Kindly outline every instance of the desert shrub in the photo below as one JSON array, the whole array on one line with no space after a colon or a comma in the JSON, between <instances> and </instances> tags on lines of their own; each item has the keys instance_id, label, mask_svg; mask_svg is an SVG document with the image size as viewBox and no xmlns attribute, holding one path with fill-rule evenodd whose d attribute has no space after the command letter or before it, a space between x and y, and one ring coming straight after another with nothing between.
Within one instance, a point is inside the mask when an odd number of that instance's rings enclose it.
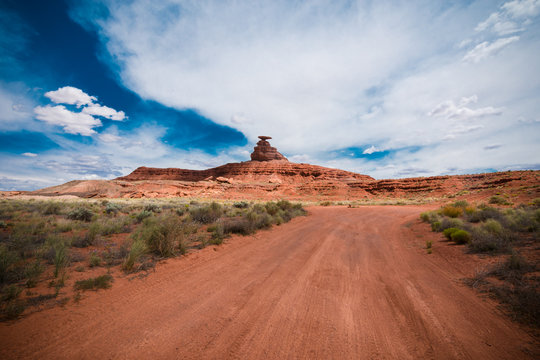
<instances>
[{"instance_id":1,"label":"desert shrub","mask_svg":"<svg viewBox=\"0 0 540 360\"><path fill-rule=\"evenodd\" d=\"M461 200L454 202L452 205L453 207L465 209L468 207L469 207L469 203L467 201L463 200Z\"/></svg>"},{"instance_id":2,"label":"desert shrub","mask_svg":"<svg viewBox=\"0 0 540 360\"><path fill-rule=\"evenodd\" d=\"M9 250L4 244L0 244L0 283L3 283L9 279L11 273L15 267L15 265L19 260L19 256L14 252Z\"/></svg>"},{"instance_id":3,"label":"desert shrub","mask_svg":"<svg viewBox=\"0 0 540 360\"><path fill-rule=\"evenodd\" d=\"M438 232L442 231L441 226L441 222L439 221L435 221L431 223L431 227L432 231Z\"/></svg>"},{"instance_id":4,"label":"desert shrub","mask_svg":"<svg viewBox=\"0 0 540 360\"><path fill-rule=\"evenodd\" d=\"M533 268L518 252L514 251L512 251L512 252L506 263L506 267L511 270L523 271L527 271L532 269Z\"/></svg>"},{"instance_id":5,"label":"desert shrub","mask_svg":"<svg viewBox=\"0 0 540 360\"><path fill-rule=\"evenodd\" d=\"M268 202L264 205L266 210L266 211L269 215L273 216L280 210L282 210L280 206L273 202Z\"/></svg>"},{"instance_id":6,"label":"desert shrub","mask_svg":"<svg viewBox=\"0 0 540 360\"><path fill-rule=\"evenodd\" d=\"M451 218L456 218L462 215L463 211L462 208L451 206L445 206L445 207L441 209L441 214L445 216L447 216Z\"/></svg>"},{"instance_id":7,"label":"desert shrub","mask_svg":"<svg viewBox=\"0 0 540 360\"><path fill-rule=\"evenodd\" d=\"M24 269L26 281L26 285L28 288L32 288L36 286L38 282L40 275L44 272L45 268L42 263L38 260L36 260L32 262L27 264Z\"/></svg>"},{"instance_id":8,"label":"desert shrub","mask_svg":"<svg viewBox=\"0 0 540 360\"><path fill-rule=\"evenodd\" d=\"M64 242L60 239L55 238L51 238L48 240L50 243L50 248L49 252L52 256L52 261L55 267L54 270L54 277L57 278L64 269L68 266L69 262L69 258L67 248Z\"/></svg>"},{"instance_id":9,"label":"desert shrub","mask_svg":"<svg viewBox=\"0 0 540 360\"><path fill-rule=\"evenodd\" d=\"M480 206L476 211L469 213L465 213L465 219L472 223L476 223L484 221L488 219L502 220L504 216L498 209L492 207L486 206Z\"/></svg>"},{"instance_id":10,"label":"desert shrub","mask_svg":"<svg viewBox=\"0 0 540 360\"><path fill-rule=\"evenodd\" d=\"M74 286L75 290L91 290L106 289L112 286L113 277L109 274L105 274L97 277L83 280L76 281Z\"/></svg>"},{"instance_id":11,"label":"desert shrub","mask_svg":"<svg viewBox=\"0 0 540 360\"><path fill-rule=\"evenodd\" d=\"M136 215L136 220L139 224L140 223L145 219L151 216L152 216L153 213L150 211L144 210L142 211Z\"/></svg>"},{"instance_id":12,"label":"desert shrub","mask_svg":"<svg viewBox=\"0 0 540 360\"><path fill-rule=\"evenodd\" d=\"M175 209L177 216L182 216L187 212L187 208L185 207L179 207Z\"/></svg>"},{"instance_id":13,"label":"desert shrub","mask_svg":"<svg viewBox=\"0 0 540 360\"><path fill-rule=\"evenodd\" d=\"M462 230L457 230L451 234L451 240L458 244L466 244L470 242L471 240L471 236L468 231Z\"/></svg>"},{"instance_id":14,"label":"desert shrub","mask_svg":"<svg viewBox=\"0 0 540 360\"><path fill-rule=\"evenodd\" d=\"M147 204L144 209L144 211L146 211L156 213L160 213L162 212L162 208L159 206L155 204Z\"/></svg>"},{"instance_id":15,"label":"desert shrub","mask_svg":"<svg viewBox=\"0 0 540 360\"><path fill-rule=\"evenodd\" d=\"M253 230L250 222L246 218L242 217L243 218L233 218L224 220L222 223L223 230L225 234L234 233L244 235L252 234Z\"/></svg>"},{"instance_id":16,"label":"desert shrub","mask_svg":"<svg viewBox=\"0 0 540 360\"><path fill-rule=\"evenodd\" d=\"M249 225L250 228L254 230L271 227L272 223L272 218L265 212L258 212L255 210L251 210L245 215L245 219L248 221Z\"/></svg>"},{"instance_id":17,"label":"desert shrub","mask_svg":"<svg viewBox=\"0 0 540 360\"><path fill-rule=\"evenodd\" d=\"M210 237L209 243L213 245L221 245L223 242L225 238L225 234L224 229L222 223L218 223L212 232L211 239Z\"/></svg>"},{"instance_id":18,"label":"desert shrub","mask_svg":"<svg viewBox=\"0 0 540 360\"><path fill-rule=\"evenodd\" d=\"M211 202L213 203L207 205L198 207L190 208L190 214L193 220L203 224L208 224L214 222L218 219L223 215L223 209L221 205L215 202Z\"/></svg>"},{"instance_id":19,"label":"desert shrub","mask_svg":"<svg viewBox=\"0 0 540 360\"><path fill-rule=\"evenodd\" d=\"M5 319L10 320L18 318L24 311L26 309L26 305L25 301L20 299L15 299L17 300L10 301L4 304L1 309L2 317Z\"/></svg>"},{"instance_id":20,"label":"desert shrub","mask_svg":"<svg viewBox=\"0 0 540 360\"><path fill-rule=\"evenodd\" d=\"M490 204L505 205L509 205L512 203L509 203L504 197L497 195L495 195L490 197L489 202Z\"/></svg>"},{"instance_id":21,"label":"desert shrub","mask_svg":"<svg viewBox=\"0 0 540 360\"><path fill-rule=\"evenodd\" d=\"M105 212L108 214L115 214L120 211L121 211L122 207L120 204L108 202L105 207Z\"/></svg>"},{"instance_id":22,"label":"desert shrub","mask_svg":"<svg viewBox=\"0 0 540 360\"><path fill-rule=\"evenodd\" d=\"M443 231L448 228L455 228L464 229L465 226L462 220L457 218L449 218L445 217L441 219L439 231Z\"/></svg>"},{"instance_id":23,"label":"desert shrub","mask_svg":"<svg viewBox=\"0 0 540 360\"><path fill-rule=\"evenodd\" d=\"M244 209L249 207L249 203L245 201L240 201L242 202L235 202L233 205L233 207L240 209Z\"/></svg>"},{"instance_id":24,"label":"desert shrub","mask_svg":"<svg viewBox=\"0 0 540 360\"><path fill-rule=\"evenodd\" d=\"M95 252L91 252L89 258L89 266L92 267L97 267L101 266L102 262L102 260L100 256L94 251Z\"/></svg>"},{"instance_id":25,"label":"desert shrub","mask_svg":"<svg viewBox=\"0 0 540 360\"><path fill-rule=\"evenodd\" d=\"M443 231L444 236L449 240L451 240L451 235L457 231L461 230L459 228L449 227L451 228L447 228L444 230Z\"/></svg>"},{"instance_id":26,"label":"desert shrub","mask_svg":"<svg viewBox=\"0 0 540 360\"><path fill-rule=\"evenodd\" d=\"M427 212L422 212L420 215L421 220L424 222L429 223L430 221L430 214Z\"/></svg>"},{"instance_id":27,"label":"desert shrub","mask_svg":"<svg viewBox=\"0 0 540 360\"><path fill-rule=\"evenodd\" d=\"M283 210L285 210L292 209L295 205L292 204L292 203L287 200L281 200L277 202L277 206ZM299 204L296 204L297 209L298 207L298 205L302 206Z\"/></svg>"},{"instance_id":28,"label":"desert shrub","mask_svg":"<svg viewBox=\"0 0 540 360\"><path fill-rule=\"evenodd\" d=\"M0 300L3 302L11 301L17 299L22 291L22 288L21 288L16 285L12 284L3 288L2 293L1 299Z\"/></svg>"},{"instance_id":29,"label":"desert shrub","mask_svg":"<svg viewBox=\"0 0 540 360\"><path fill-rule=\"evenodd\" d=\"M63 219L60 219L56 224L55 226L56 230L57 231L61 233L69 232L73 230L73 224L71 221Z\"/></svg>"},{"instance_id":30,"label":"desert shrub","mask_svg":"<svg viewBox=\"0 0 540 360\"><path fill-rule=\"evenodd\" d=\"M129 228L130 222L129 217L125 216L109 219L101 219L97 222L93 223L90 227L90 229L95 228L93 229L97 234L106 236L106 235L129 232Z\"/></svg>"},{"instance_id":31,"label":"desert shrub","mask_svg":"<svg viewBox=\"0 0 540 360\"><path fill-rule=\"evenodd\" d=\"M88 222L92 220L93 216L94 215L92 211L88 209L83 207L80 207L73 210L68 213L67 218L73 220L85 221Z\"/></svg>"},{"instance_id":32,"label":"desert shrub","mask_svg":"<svg viewBox=\"0 0 540 360\"><path fill-rule=\"evenodd\" d=\"M493 219L488 219L481 225L484 230L493 234L499 235L503 232L503 228L502 226L497 220Z\"/></svg>"},{"instance_id":33,"label":"desert shrub","mask_svg":"<svg viewBox=\"0 0 540 360\"><path fill-rule=\"evenodd\" d=\"M521 208L519 209L515 209L508 213L506 217L508 221L507 227L514 231L523 232L532 232L537 231L540 227L540 210L537 209L535 210L531 208Z\"/></svg>"},{"instance_id":34,"label":"desert shrub","mask_svg":"<svg viewBox=\"0 0 540 360\"><path fill-rule=\"evenodd\" d=\"M183 224L176 216L168 216L168 217L156 219L157 218L152 218L145 220L142 227L135 235L136 238L140 238L146 245L149 251L163 257L170 257L175 255L175 250L179 242L184 241L184 231Z\"/></svg>"},{"instance_id":35,"label":"desert shrub","mask_svg":"<svg viewBox=\"0 0 540 360\"><path fill-rule=\"evenodd\" d=\"M137 261L139 261L140 257L145 254L148 250L144 240L140 238L136 238L133 242L131 246L130 250L125 259L122 266L123 270L127 271L131 271Z\"/></svg>"},{"instance_id":36,"label":"desert shrub","mask_svg":"<svg viewBox=\"0 0 540 360\"><path fill-rule=\"evenodd\" d=\"M7 224L4 220L0 220L0 228L3 229L7 228Z\"/></svg>"},{"instance_id":37,"label":"desert shrub","mask_svg":"<svg viewBox=\"0 0 540 360\"><path fill-rule=\"evenodd\" d=\"M496 252L503 251L508 251L510 247L511 239L506 232L498 235L489 232L481 228L473 228L471 235L472 237L469 246L470 251L476 253Z\"/></svg>"},{"instance_id":38,"label":"desert shrub","mask_svg":"<svg viewBox=\"0 0 540 360\"><path fill-rule=\"evenodd\" d=\"M62 206L60 203L56 202L49 202L44 206L43 210L43 214L46 215L60 215L62 211Z\"/></svg>"}]
</instances>

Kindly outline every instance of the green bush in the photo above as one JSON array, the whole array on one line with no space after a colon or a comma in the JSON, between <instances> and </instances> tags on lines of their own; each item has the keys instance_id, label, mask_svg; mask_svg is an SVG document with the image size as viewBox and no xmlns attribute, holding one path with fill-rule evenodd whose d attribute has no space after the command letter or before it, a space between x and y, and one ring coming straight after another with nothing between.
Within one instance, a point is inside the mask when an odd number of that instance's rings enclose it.
<instances>
[{"instance_id":1,"label":"green bush","mask_svg":"<svg viewBox=\"0 0 540 360\"><path fill-rule=\"evenodd\" d=\"M9 250L4 244L0 244L0 283L4 283L8 278L10 274L14 268L16 263L20 260L18 256L15 252Z\"/></svg>"},{"instance_id":2,"label":"green bush","mask_svg":"<svg viewBox=\"0 0 540 360\"><path fill-rule=\"evenodd\" d=\"M490 197L489 202L490 204L505 205L511 205L504 197L496 195Z\"/></svg>"},{"instance_id":3,"label":"green bush","mask_svg":"<svg viewBox=\"0 0 540 360\"><path fill-rule=\"evenodd\" d=\"M497 220L493 219L488 219L482 224L482 228L490 233L499 235L503 232L503 228L502 226Z\"/></svg>"},{"instance_id":4,"label":"green bush","mask_svg":"<svg viewBox=\"0 0 540 360\"><path fill-rule=\"evenodd\" d=\"M465 210L468 206L469 208L469 203L467 201L463 200L461 200L454 202L455 203L451 206L458 208L461 208Z\"/></svg>"},{"instance_id":5,"label":"green bush","mask_svg":"<svg viewBox=\"0 0 540 360\"><path fill-rule=\"evenodd\" d=\"M438 232L442 231L441 227L441 223L440 221L436 221L431 223L431 227L432 231Z\"/></svg>"},{"instance_id":6,"label":"green bush","mask_svg":"<svg viewBox=\"0 0 540 360\"><path fill-rule=\"evenodd\" d=\"M160 213L162 212L162 208L159 206L155 204L149 204L145 206L144 211L146 211L156 213Z\"/></svg>"},{"instance_id":7,"label":"green bush","mask_svg":"<svg viewBox=\"0 0 540 360\"><path fill-rule=\"evenodd\" d=\"M91 252L89 258L89 266L92 267L97 267L101 266L102 262L102 260L100 256L95 252Z\"/></svg>"},{"instance_id":8,"label":"green bush","mask_svg":"<svg viewBox=\"0 0 540 360\"><path fill-rule=\"evenodd\" d=\"M466 244L470 242L471 240L471 236L467 231L463 230L457 230L451 234L451 240L458 244Z\"/></svg>"},{"instance_id":9,"label":"green bush","mask_svg":"<svg viewBox=\"0 0 540 360\"><path fill-rule=\"evenodd\" d=\"M22 289L16 285L12 284L12 285L7 286L2 289L2 295L0 301L5 302L17 299L22 291Z\"/></svg>"},{"instance_id":10,"label":"green bush","mask_svg":"<svg viewBox=\"0 0 540 360\"><path fill-rule=\"evenodd\" d=\"M38 282L40 275L44 272L45 268L42 263L38 260L28 263L25 267L25 269L26 285L28 288L32 288L36 286Z\"/></svg>"},{"instance_id":11,"label":"green bush","mask_svg":"<svg viewBox=\"0 0 540 360\"><path fill-rule=\"evenodd\" d=\"M127 271L131 271L137 261L139 261L140 257L145 254L148 250L144 240L140 238L136 238L133 242L131 246L130 250L123 262L122 266L123 270Z\"/></svg>"},{"instance_id":12,"label":"green bush","mask_svg":"<svg viewBox=\"0 0 540 360\"><path fill-rule=\"evenodd\" d=\"M105 274L95 278L91 278L83 280L76 281L74 286L75 290L91 290L106 289L112 286L113 277L109 274Z\"/></svg>"},{"instance_id":13,"label":"green bush","mask_svg":"<svg viewBox=\"0 0 540 360\"><path fill-rule=\"evenodd\" d=\"M80 207L73 210L68 213L67 218L73 220L85 221L88 222L92 220L94 213L88 209L83 207Z\"/></svg>"},{"instance_id":14,"label":"green bush","mask_svg":"<svg viewBox=\"0 0 540 360\"><path fill-rule=\"evenodd\" d=\"M15 319L19 317L24 311L26 309L26 305L25 301L20 299L16 299L5 303L3 305L1 308L2 318L10 320Z\"/></svg>"},{"instance_id":15,"label":"green bush","mask_svg":"<svg viewBox=\"0 0 540 360\"><path fill-rule=\"evenodd\" d=\"M463 211L462 208L451 206L446 206L441 210L441 214L452 218L456 218L462 215Z\"/></svg>"},{"instance_id":16,"label":"green bush","mask_svg":"<svg viewBox=\"0 0 540 360\"><path fill-rule=\"evenodd\" d=\"M424 222L429 223L430 221L430 216L429 212L422 212L420 215L421 220Z\"/></svg>"},{"instance_id":17,"label":"green bush","mask_svg":"<svg viewBox=\"0 0 540 360\"><path fill-rule=\"evenodd\" d=\"M177 216L169 216L162 218L152 218L145 220L142 227L135 235L135 237L141 239L146 245L149 251L163 257L170 257L175 255L175 250L179 243L184 241L184 228L183 224Z\"/></svg>"},{"instance_id":18,"label":"green bush","mask_svg":"<svg viewBox=\"0 0 540 360\"><path fill-rule=\"evenodd\" d=\"M221 205L213 201L211 204L205 206L190 208L190 214L193 220L198 222L202 224L209 224L214 222L220 218L223 214L223 209Z\"/></svg>"},{"instance_id":19,"label":"green bush","mask_svg":"<svg viewBox=\"0 0 540 360\"><path fill-rule=\"evenodd\" d=\"M108 214L115 214L121 210L122 208L122 206L120 204L108 202L105 207L105 212Z\"/></svg>"},{"instance_id":20,"label":"green bush","mask_svg":"<svg viewBox=\"0 0 540 360\"><path fill-rule=\"evenodd\" d=\"M145 219L151 216L152 216L153 213L150 211L144 210L142 211L136 215L136 219L138 223L140 223Z\"/></svg>"},{"instance_id":21,"label":"green bush","mask_svg":"<svg viewBox=\"0 0 540 360\"><path fill-rule=\"evenodd\" d=\"M451 237L454 232L461 230L458 228L450 227L452 228L447 228L444 230L443 231L444 236L449 240L453 239Z\"/></svg>"},{"instance_id":22,"label":"green bush","mask_svg":"<svg viewBox=\"0 0 540 360\"><path fill-rule=\"evenodd\" d=\"M62 210L62 206L60 203L54 202L48 202L43 209L43 214L46 215L60 215Z\"/></svg>"},{"instance_id":23,"label":"green bush","mask_svg":"<svg viewBox=\"0 0 540 360\"><path fill-rule=\"evenodd\" d=\"M440 222L441 224L439 230L439 231L443 231L448 228L453 228L451 227L462 229L464 228L464 224L462 220L458 218L453 218L443 217Z\"/></svg>"},{"instance_id":24,"label":"green bush","mask_svg":"<svg viewBox=\"0 0 540 360\"><path fill-rule=\"evenodd\" d=\"M57 241L51 246L54 250L54 267L55 265L54 273L54 277L57 278L63 270L64 268L68 266L69 262L69 258L66 247L63 241Z\"/></svg>"},{"instance_id":25,"label":"green bush","mask_svg":"<svg viewBox=\"0 0 540 360\"><path fill-rule=\"evenodd\" d=\"M241 209L244 209L249 207L249 203L246 202L246 201L243 201L239 202L235 202L233 205L233 207Z\"/></svg>"}]
</instances>

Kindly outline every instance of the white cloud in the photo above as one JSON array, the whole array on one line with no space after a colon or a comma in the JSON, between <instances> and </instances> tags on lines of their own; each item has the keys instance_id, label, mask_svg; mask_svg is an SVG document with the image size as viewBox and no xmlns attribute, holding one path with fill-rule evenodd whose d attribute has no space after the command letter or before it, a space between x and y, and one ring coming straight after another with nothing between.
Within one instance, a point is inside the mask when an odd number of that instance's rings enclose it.
<instances>
[{"instance_id":1,"label":"white cloud","mask_svg":"<svg viewBox=\"0 0 540 360\"><path fill-rule=\"evenodd\" d=\"M374 146L372 146L367 149L363 151L363 154L373 154L373 153L382 151L382 150Z\"/></svg>"},{"instance_id":2,"label":"white cloud","mask_svg":"<svg viewBox=\"0 0 540 360\"><path fill-rule=\"evenodd\" d=\"M107 143L111 143L120 141L122 138L119 136L112 134L108 133L104 133L99 135L100 140Z\"/></svg>"},{"instance_id":3,"label":"white cloud","mask_svg":"<svg viewBox=\"0 0 540 360\"><path fill-rule=\"evenodd\" d=\"M34 153L28 152L23 153L21 154L22 156L31 157L37 157L38 155Z\"/></svg>"},{"instance_id":4,"label":"white cloud","mask_svg":"<svg viewBox=\"0 0 540 360\"><path fill-rule=\"evenodd\" d=\"M498 115L502 114L503 109L491 107L492 106L476 109L472 109L465 106L471 103L476 103L478 100L477 94L470 97L462 97L457 105L451 100L444 101L438 105L428 113L428 116L433 117L443 117L447 119L470 120L476 118L494 115Z\"/></svg>"},{"instance_id":5,"label":"white cloud","mask_svg":"<svg viewBox=\"0 0 540 360\"><path fill-rule=\"evenodd\" d=\"M82 111L83 113L91 115L101 116L111 120L120 121L124 120L126 116L123 111L117 111L109 107L96 104L92 104L88 106L83 108Z\"/></svg>"},{"instance_id":6,"label":"white cloud","mask_svg":"<svg viewBox=\"0 0 540 360\"><path fill-rule=\"evenodd\" d=\"M515 1L510 1L502 5L501 9L506 12L511 16L515 18L533 17L537 16L540 12L540 0L513 0Z\"/></svg>"},{"instance_id":7,"label":"white cloud","mask_svg":"<svg viewBox=\"0 0 540 360\"><path fill-rule=\"evenodd\" d=\"M510 44L519 40L519 36L511 36L513 37L501 38L496 40L492 42L485 41L477 45L466 54L463 58L464 61L468 61L470 62L477 63L486 58L494 55Z\"/></svg>"},{"instance_id":8,"label":"white cloud","mask_svg":"<svg viewBox=\"0 0 540 360\"><path fill-rule=\"evenodd\" d=\"M97 98L93 96L90 96L81 90L77 88L69 86L65 86L53 91L46 92L45 96L55 103L62 104L76 105L78 107L91 104L95 101L97 101Z\"/></svg>"},{"instance_id":9,"label":"white cloud","mask_svg":"<svg viewBox=\"0 0 540 360\"><path fill-rule=\"evenodd\" d=\"M66 133L75 134L79 134L84 136L88 136L97 133L92 129L103 125L101 121L87 114L74 112L68 110L62 105L53 106L49 105L45 106L37 106L34 110L37 119L41 120L49 124L54 125L61 126Z\"/></svg>"},{"instance_id":10,"label":"white cloud","mask_svg":"<svg viewBox=\"0 0 540 360\"><path fill-rule=\"evenodd\" d=\"M367 6L360 2L336 1L301 2L292 7L290 1L209 1L201 2L166 0L157 3L135 0L129 3L106 1L111 16L95 23L114 70L125 87L141 96L178 109L194 108L207 118L242 131L249 138L251 148L262 133L273 136L272 145L291 159L307 158L312 163L343 168L382 177L421 174L437 174L521 164L526 157L532 164L540 162L540 145L532 135L538 123L520 124L517 119L538 119L540 79L537 65L540 61L540 41L529 16L519 17L495 4L480 3L416 2L397 4L374 2ZM213 159L201 153L173 152L156 137L111 133L123 139L100 143L119 163L128 164L202 167L231 159L247 160L246 154L238 151ZM329 159L331 152L350 147L367 149L372 143L385 150L420 148L417 152L391 151L391 156L374 161L363 159ZM504 142L504 153L485 151L484 147ZM498 14L483 26L476 26L494 13ZM174 164L157 156L176 156ZM145 146L153 146L153 151L144 151ZM510 37L522 29L531 30Z\"/></svg>"},{"instance_id":11,"label":"white cloud","mask_svg":"<svg viewBox=\"0 0 540 360\"><path fill-rule=\"evenodd\" d=\"M119 121L126 119L125 113L93 102L98 100L95 96L90 96L81 90L70 86L66 86L54 91L50 91L44 94L54 102L71 105L76 105L82 111L73 111L62 105L51 106L51 105L34 107L34 113L37 119L52 125L62 126L64 131L71 134L79 134L85 136L89 136L97 132L93 129L102 126L102 122L93 116L99 116L110 120Z\"/></svg>"},{"instance_id":12,"label":"white cloud","mask_svg":"<svg viewBox=\"0 0 540 360\"><path fill-rule=\"evenodd\" d=\"M498 11L491 13L487 19L479 23L475 29L477 32L488 31L492 31L499 35L508 35L517 32L525 31L526 30L525 26L529 23L529 19L537 16L540 12L540 0L515 0L504 3Z\"/></svg>"}]
</instances>

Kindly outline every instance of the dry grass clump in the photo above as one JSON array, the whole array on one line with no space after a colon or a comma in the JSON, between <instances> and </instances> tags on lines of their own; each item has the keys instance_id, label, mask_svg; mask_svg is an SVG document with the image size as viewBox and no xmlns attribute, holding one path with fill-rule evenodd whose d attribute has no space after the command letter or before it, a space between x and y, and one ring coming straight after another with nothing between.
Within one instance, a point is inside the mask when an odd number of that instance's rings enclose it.
<instances>
[{"instance_id":1,"label":"dry grass clump","mask_svg":"<svg viewBox=\"0 0 540 360\"><path fill-rule=\"evenodd\" d=\"M109 274L105 274L97 277L83 280L76 281L74 287L75 290L83 290L81 291L91 290L106 289L112 286L113 277Z\"/></svg>"}]
</instances>

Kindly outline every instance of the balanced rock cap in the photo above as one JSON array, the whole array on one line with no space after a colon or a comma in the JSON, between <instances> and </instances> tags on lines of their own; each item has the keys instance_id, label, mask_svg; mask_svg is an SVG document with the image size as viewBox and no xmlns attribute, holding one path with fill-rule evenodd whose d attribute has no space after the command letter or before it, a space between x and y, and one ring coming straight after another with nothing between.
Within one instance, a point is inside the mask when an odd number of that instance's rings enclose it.
<instances>
[{"instance_id":1,"label":"balanced rock cap","mask_svg":"<svg viewBox=\"0 0 540 360\"><path fill-rule=\"evenodd\" d=\"M251 161L262 161L283 160L288 161L283 155L278 152L276 148L272 147L267 140L272 138L269 136L259 136L260 141L258 141L251 156Z\"/></svg>"}]
</instances>

